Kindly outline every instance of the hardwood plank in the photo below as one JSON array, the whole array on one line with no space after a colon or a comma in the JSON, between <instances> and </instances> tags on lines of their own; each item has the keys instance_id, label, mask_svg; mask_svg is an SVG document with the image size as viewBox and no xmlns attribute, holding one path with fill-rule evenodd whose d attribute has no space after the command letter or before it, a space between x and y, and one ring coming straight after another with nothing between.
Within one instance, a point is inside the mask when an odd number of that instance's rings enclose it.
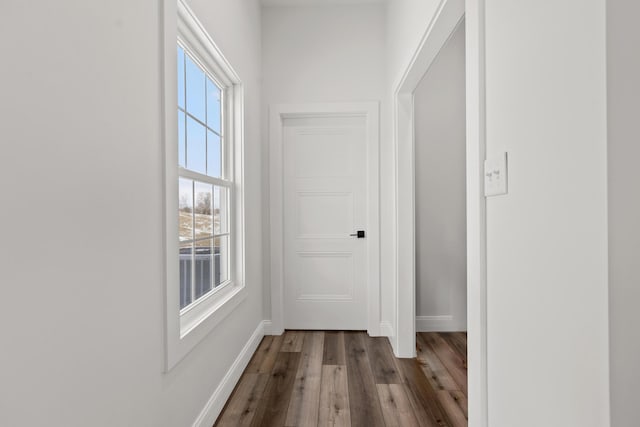
<instances>
[{"instance_id":1,"label":"hardwood plank","mask_svg":"<svg viewBox=\"0 0 640 427\"><path fill-rule=\"evenodd\" d=\"M344 341L344 332L332 331L325 331L325 338L323 358L323 365L346 365Z\"/></svg>"},{"instance_id":2,"label":"hardwood plank","mask_svg":"<svg viewBox=\"0 0 640 427\"><path fill-rule=\"evenodd\" d=\"M421 406L420 402L416 400L411 389L407 384L403 384L404 389L413 410L419 426L422 427L439 427L443 425L441 421L435 420L431 414Z\"/></svg>"},{"instance_id":3,"label":"hardwood plank","mask_svg":"<svg viewBox=\"0 0 640 427\"><path fill-rule=\"evenodd\" d=\"M406 386L405 389L410 402L420 426L430 427L443 426L452 426L436 396L435 392L431 387L419 365L415 359L396 359L400 371L404 382Z\"/></svg>"},{"instance_id":4,"label":"hardwood plank","mask_svg":"<svg viewBox=\"0 0 640 427\"><path fill-rule=\"evenodd\" d=\"M350 413L352 426L356 427L360 426L367 427L385 427L382 411L378 397L376 388L367 353L364 337L366 333L362 332L346 332L344 337L345 343L345 352L347 367Z\"/></svg>"},{"instance_id":5,"label":"hardwood plank","mask_svg":"<svg viewBox=\"0 0 640 427\"><path fill-rule=\"evenodd\" d=\"M468 424L467 419L459 406L452 396L449 391L443 390L437 391L437 396L439 401L447 415L453 427L467 427Z\"/></svg>"},{"instance_id":6,"label":"hardwood plank","mask_svg":"<svg viewBox=\"0 0 640 427\"><path fill-rule=\"evenodd\" d=\"M324 332L305 332L301 354L301 358L295 379L294 388L288 410L285 426L300 427L313 426L317 426L322 371L322 367L324 336Z\"/></svg>"},{"instance_id":7,"label":"hardwood plank","mask_svg":"<svg viewBox=\"0 0 640 427\"><path fill-rule=\"evenodd\" d=\"M463 392L459 391L450 391L450 394L461 409L464 414L465 418L469 419L468 418L468 402L467 397Z\"/></svg>"},{"instance_id":8,"label":"hardwood plank","mask_svg":"<svg viewBox=\"0 0 640 427\"><path fill-rule=\"evenodd\" d=\"M453 339L457 341L459 344L461 350L465 356L466 358L468 354L467 345L467 332L455 332L451 334Z\"/></svg>"},{"instance_id":9,"label":"hardwood plank","mask_svg":"<svg viewBox=\"0 0 640 427\"><path fill-rule=\"evenodd\" d=\"M404 384L378 384L377 387L380 401L385 422L387 427L418 427L419 425L405 391Z\"/></svg>"},{"instance_id":10,"label":"hardwood plank","mask_svg":"<svg viewBox=\"0 0 640 427\"><path fill-rule=\"evenodd\" d=\"M322 365L322 375L320 397L318 420L317 427L324 427L331 426L338 427L351 427L350 410L348 392L347 367L340 365Z\"/></svg>"},{"instance_id":11,"label":"hardwood plank","mask_svg":"<svg viewBox=\"0 0 640 427\"><path fill-rule=\"evenodd\" d=\"M270 374L273 368L278 353L282 344L283 336L265 336L259 346L245 371L247 373L265 373Z\"/></svg>"},{"instance_id":12,"label":"hardwood plank","mask_svg":"<svg viewBox=\"0 0 640 427\"><path fill-rule=\"evenodd\" d=\"M456 353L463 361L463 365L466 370L467 364L466 341L462 340L458 333L438 333L439 336L444 339L447 343Z\"/></svg>"},{"instance_id":13,"label":"hardwood plank","mask_svg":"<svg viewBox=\"0 0 640 427\"><path fill-rule=\"evenodd\" d=\"M397 371L397 367L395 363L394 358L388 339L385 337L370 337L367 335L365 339L369 359L376 384L402 384L401 378Z\"/></svg>"},{"instance_id":14,"label":"hardwood plank","mask_svg":"<svg viewBox=\"0 0 640 427\"><path fill-rule=\"evenodd\" d=\"M420 366L426 378L430 385L433 390L442 390L446 389L441 383L439 378L437 374L433 372L433 371L430 365L424 361L420 359L416 359ZM453 388L457 387L451 378L452 385L453 384Z\"/></svg>"},{"instance_id":15,"label":"hardwood plank","mask_svg":"<svg viewBox=\"0 0 640 427\"><path fill-rule=\"evenodd\" d=\"M458 386L457 388L467 394L467 371L465 367L465 362L447 343L444 339L437 334L422 334L425 344L434 351L450 375Z\"/></svg>"},{"instance_id":16,"label":"hardwood plank","mask_svg":"<svg viewBox=\"0 0 640 427\"><path fill-rule=\"evenodd\" d=\"M429 345L425 342L423 333L419 333L417 336L417 359L424 374L434 390L442 389L445 390L457 390L459 387L442 363L437 355Z\"/></svg>"},{"instance_id":17,"label":"hardwood plank","mask_svg":"<svg viewBox=\"0 0 640 427\"><path fill-rule=\"evenodd\" d=\"M284 339L280 351L283 352L301 352L304 338L304 332L300 331L286 331L284 335Z\"/></svg>"},{"instance_id":18,"label":"hardwood plank","mask_svg":"<svg viewBox=\"0 0 640 427\"><path fill-rule=\"evenodd\" d=\"M221 427L250 426L256 410L269 378L269 374L259 373L249 373L242 376L227 405L215 425Z\"/></svg>"},{"instance_id":19,"label":"hardwood plank","mask_svg":"<svg viewBox=\"0 0 640 427\"><path fill-rule=\"evenodd\" d=\"M292 392L300 358L300 353L294 352L278 352L275 364L251 424L251 426L269 426L280 427L284 425L288 407Z\"/></svg>"}]
</instances>

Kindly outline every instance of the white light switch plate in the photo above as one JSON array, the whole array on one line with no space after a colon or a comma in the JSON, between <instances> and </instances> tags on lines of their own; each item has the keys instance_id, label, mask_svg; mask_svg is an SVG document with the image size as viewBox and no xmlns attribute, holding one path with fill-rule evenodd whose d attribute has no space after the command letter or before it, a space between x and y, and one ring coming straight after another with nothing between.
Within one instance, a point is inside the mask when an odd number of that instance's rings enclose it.
<instances>
[{"instance_id":1,"label":"white light switch plate","mask_svg":"<svg viewBox=\"0 0 640 427\"><path fill-rule=\"evenodd\" d=\"M507 194L507 153L503 152L489 157L484 161L484 175L485 197L494 196Z\"/></svg>"}]
</instances>

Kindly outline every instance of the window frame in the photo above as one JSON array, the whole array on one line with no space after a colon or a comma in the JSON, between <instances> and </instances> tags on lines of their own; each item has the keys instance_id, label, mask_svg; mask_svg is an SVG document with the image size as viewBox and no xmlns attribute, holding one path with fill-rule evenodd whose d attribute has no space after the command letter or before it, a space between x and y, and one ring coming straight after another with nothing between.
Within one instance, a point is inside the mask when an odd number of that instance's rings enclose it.
<instances>
[{"instance_id":1,"label":"window frame","mask_svg":"<svg viewBox=\"0 0 640 427\"><path fill-rule=\"evenodd\" d=\"M234 217L234 205L232 201L234 197L233 178L233 167L230 157L233 146L233 140L227 136L227 130L231 128L233 124L232 110L232 106L228 94L232 89L232 85L225 85L221 83L219 77L212 74L202 62L198 56L183 39L179 32L176 45L183 49L185 56L188 56L221 91L220 109L221 113L221 129L217 134L220 138L222 154L221 159L221 177L215 177L195 171L186 167L178 166L178 177L227 189L228 193L224 202L227 219L227 231L217 234L213 232L211 238L213 243L217 237L227 236L228 278L217 287L213 287L206 293L180 309L181 331L192 328L208 311L208 300L215 297L215 293L224 292L224 288L234 283L233 267L236 256L232 256L235 236L231 222ZM205 134L211 129L189 113L185 104L184 110L177 106L177 113L183 112L186 118L191 117L205 127ZM191 297L194 298L195 284L195 275L191 273ZM189 146L188 133L185 138L185 148ZM191 265L192 271L196 265Z\"/></svg>"},{"instance_id":2,"label":"window frame","mask_svg":"<svg viewBox=\"0 0 640 427\"><path fill-rule=\"evenodd\" d=\"M165 158L164 176L165 180L165 301L164 305L165 325L165 372L173 367L246 298L246 290L244 284L244 210L243 195L243 86L240 79L206 31L191 9L181 0L164 0L164 16L163 107ZM229 280L183 308L180 308L178 182L180 177L212 184L227 188L228 194L228 234ZM223 175L222 179L194 172L179 166L178 150L177 49L179 44L221 89L221 118L223 155Z\"/></svg>"}]
</instances>

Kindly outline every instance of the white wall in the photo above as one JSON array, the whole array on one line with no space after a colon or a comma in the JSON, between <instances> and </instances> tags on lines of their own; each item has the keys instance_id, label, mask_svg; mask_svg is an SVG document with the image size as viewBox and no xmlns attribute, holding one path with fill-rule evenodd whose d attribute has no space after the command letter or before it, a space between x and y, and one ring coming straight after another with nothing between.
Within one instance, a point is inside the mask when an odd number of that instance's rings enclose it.
<instances>
[{"instance_id":1,"label":"white wall","mask_svg":"<svg viewBox=\"0 0 640 427\"><path fill-rule=\"evenodd\" d=\"M487 148L489 155L509 151L509 195L488 199L487 213L488 301L488 379L489 423L490 427L569 426L601 427L609 425L607 262L607 223L605 33L605 0L538 2L515 2L511 0L486 0L486 80ZM389 3L389 78L391 91L407 66L421 36L426 31L437 2L398 0Z\"/></svg>"},{"instance_id":2,"label":"white wall","mask_svg":"<svg viewBox=\"0 0 640 427\"><path fill-rule=\"evenodd\" d=\"M388 33L388 82L391 87L390 90L395 90L403 74L410 62L427 28L439 5L442 0L389 0L388 5L387 23Z\"/></svg>"},{"instance_id":3,"label":"white wall","mask_svg":"<svg viewBox=\"0 0 640 427\"><path fill-rule=\"evenodd\" d=\"M640 272L637 265L640 254L640 193L637 188L640 181L638 133L637 127L640 95L640 56L636 53L640 42L640 31L634 19L640 15L640 4L623 0L607 0L608 114L609 234L610 359L612 427L628 427L636 425L640 416L640 395L637 388L640 383L640 369L637 364L640 359L640 313L637 308L640 297Z\"/></svg>"},{"instance_id":4,"label":"white wall","mask_svg":"<svg viewBox=\"0 0 640 427\"><path fill-rule=\"evenodd\" d=\"M494 427L565 426L604 427L609 425L607 270L607 224L605 0L563 0L551 2L515 2L511 0L486 0L486 135L488 156L504 151L509 155L509 195L487 199L488 317L488 376L489 426Z\"/></svg>"},{"instance_id":5,"label":"white wall","mask_svg":"<svg viewBox=\"0 0 640 427\"><path fill-rule=\"evenodd\" d=\"M263 7L262 18L263 114L263 135L268 135L267 118L269 105L282 103L346 102L382 101L382 108L388 108L385 87L385 5L376 3L366 4L339 5L335 4L295 6L275 6ZM263 198L268 204L268 153L265 148L263 163L265 167L263 173ZM392 227L389 217L381 216L381 229ZM393 256L391 250L384 252L385 240L382 240L382 258ZM265 214L263 222L267 238L268 218ZM270 276L265 259L265 278ZM270 309L270 302L267 296L265 309ZM388 141L383 140L380 145L389 147Z\"/></svg>"},{"instance_id":6,"label":"white wall","mask_svg":"<svg viewBox=\"0 0 640 427\"><path fill-rule=\"evenodd\" d=\"M416 223L416 326L418 331L449 330L466 330L466 273L466 138L465 110L466 106L465 87L465 25L461 25L440 52L414 93L415 129L415 189Z\"/></svg>"},{"instance_id":7,"label":"white wall","mask_svg":"<svg viewBox=\"0 0 640 427\"><path fill-rule=\"evenodd\" d=\"M0 226L0 282L3 286L0 301L0 426L190 426L262 318L261 244L246 246L248 299L172 371L163 375L163 207L160 70L160 2L151 0L96 2L73 0L27 2L8 0L0 4L0 51L4 57L0 73L0 186L3 197ZM261 242L259 97L260 13L257 1L195 0L190 2L246 85L246 205L248 242Z\"/></svg>"},{"instance_id":8,"label":"white wall","mask_svg":"<svg viewBox=\"0 0 640 427\"><path fill-rule=\"evenodd\" d=\"M363 100L379 100L383 96L384 82L384 5L375 4L345 5L276 6L263 8L263 29L262 33L263 53L263 100L266 104L292 102L333 102Z\"/></svg>"}]
</instances>

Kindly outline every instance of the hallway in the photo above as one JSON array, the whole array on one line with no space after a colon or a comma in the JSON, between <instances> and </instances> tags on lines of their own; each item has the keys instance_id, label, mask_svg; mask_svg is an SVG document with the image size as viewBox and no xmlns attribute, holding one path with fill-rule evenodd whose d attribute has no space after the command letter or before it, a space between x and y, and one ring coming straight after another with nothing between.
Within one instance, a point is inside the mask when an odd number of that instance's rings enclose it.
<instances>
[{"instance_id":1,"label":"hallway","mask_svg":"<svg viewBox=\"0 0 640 427\"><path fill-rule=\"evenodd\" d=\"M287 331L283 336L265 336L222 413L216 426L454 426L467 426L466 333L419 333L417 337L417 359L396 359L387 340L382 337L369 337L365 332L309 331Z\"/></svg>"},{"instance_id":2,"label":"hallway","mask_svg":"<svg viewBox=\"0 0 640 427\"><path fill-rule=\"evenodd\" d=\"M637 427L640 404L640 268L640 148L637 123L640 116L640 3L626 0L558 1L462 0L179 0L98 2L1 0L0 150L3 204L0 252L1 324L0 427L199 427L251 425L306 425L522 427ZM463 331L467 334L420 334L416 331ZM322 308L323 319L305 308ZM46 397L34 405L34 390ZM350 303L356 310L331 310ZM456 122L440 117L454 111Z\"/></svg>"}]
</instances>

